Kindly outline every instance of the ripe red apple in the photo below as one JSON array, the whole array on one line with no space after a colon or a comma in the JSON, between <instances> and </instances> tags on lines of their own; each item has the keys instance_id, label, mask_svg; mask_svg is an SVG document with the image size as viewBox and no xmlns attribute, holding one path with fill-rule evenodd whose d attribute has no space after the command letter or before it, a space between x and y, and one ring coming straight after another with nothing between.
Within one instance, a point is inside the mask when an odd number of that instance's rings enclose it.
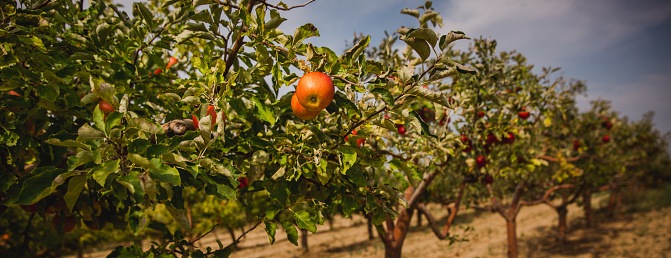
<instances>
[{"instance_id":1,"label":"ripe red apple","mask_svg":"<svg viewBox=\"0 0 671 258\"><path fill-rule=\"evenodd\" d=\"M494 181L494 179L492 175L486 175L483 181L487 184L488 184L488 185L493 183Z\"/></svg>"},{"instance_id":2,"label":"ripe red apple","mask_svg":"<svg viewBox=\"0 0 671 258\"><path fill-rule=\"evenodd\" d=\"M207 112L208 115L210 115L212 127L211 130L213 130L216 123L216 114L215 107L212 105L208 105Z\"/></svg>"},{"instance_id":3,"label":"ripe red apple","mask_svg":"<svg viewBox=\"0 0 671 258\"><path fill-rule=\"evenodd\" d=\"M402 124L397 124L396 126L398 130L399 134L404 135L405 135L406 131L406 129L404 125Z\"/></svg>"},{"instance_id":4,"label":"ripe red apple","mask_svg":"<svg viewBox=\"0 0 671 258\"><path fill-rule=\"evenodd\" d=\"M25 211L29 213L33 213L37 212L37 208L38 203L33 203L35 204L27 205L20 205L21 208Z\"/></svg>"},{"instance_id":5,"label":"ripe red apple","mask_svg":"<svg viewBox=\"0 0 671 258\"><path fill-rule=\"evenodd\" d=\"M199 121L197 117L194 115L196 114L192 115L193 125L194 123L194 127L197 131L199 128Z\"/></svg>"},{"instance_id":6,"label":"ripe red apple","mask_svg":"<svg viewBox=\"0 0 671 258\"><path fill-rule=\"evenodd\" d=\"M170 69L170 67L178 62L178 60L174 57L169 57L169 61L166 67L166 70Z\"/></svg>"},{"instance_id":7,"label":"ripe red apple","mask_svg":"<svg viewBox=\"0 0 671 258\"><path fill-rule=\"evenodd\" d=\"M522 111L518 112L518 117L522 119L528 119L530 115L530 112L525 111Z\"/></svg>"},{"instance_id":8,"label":"ripe red apple","mask_svg":"<svg viewBox=\"0 0 671 258\"><path fill-rule=\"evenodd\" d=\"M298 101L296 94L295 93L292 97L291 103L291 107L294 114L299 118L305 120L310 120L315 118L322 112L320 111L310 111L304 108Z\"/></svg>"},{"instance_id":9,"label":"ripe red apple","mask_svg":"<svg viewBox=\"0 0 671 258\"><path fill-rule=\"evenodd\" d=\"M158 74L162 73L163 70L159 68L157 68L154 72L154 74L158 75Z\"/></svg>"},{"instance_id":10,"label":"ripe red apple","mask_svg":"<svg viewBox=\"0 0 671 258\"><path fill-rule=\"evenodd\" d=\"M472 149L472 142L467 136L463 135L461 137L462 144L463 142L466 146L462 151L467 153L471 151Z\"/></svg>"},{"instance_id":11,"label":"ripe red apple","mask_svg":"<svg viewBox=\"0 0 671 258\"><path fill-rule=\"evenodd\" d=\"M487 136L487 140L485 141L489 144L498 143L499 141L499 140L494 134L490 133Z\"/></svg>"},{"instance_id":12,"label":"ripe red apple","mask_svg":"<svg viewBox=\"0 0 671 258\"><path fill-rule=\"evenodd\" d=\"M295 94L299 103L307 110L314 112L320 111L327 107L332 102L335 92L334 84L329 76L320 72L311 72L304 75L300 78L296 88Z\"/></svg>"},{"instance_id":13,"label":"ripe red apple","mask_svg":"<svg viewBox=\"0 0 671 258\"><path fill-rule=\"evenodd\" d=\"M113 112L114 110L115 112L115 108L110 104L104 100L101 99L99 102L99 108L104 114L108 114Z\"/></svg>"},{"instance_id":14,"label":"ripe red apple","mask_svg":"<svg viewBox=\"0 0 671 258\"><path fill-rule=\"evenodd\" d=\"M76 228L76 224L75 217L73 216L68 216L63 219L62 219L60 215L55 215L52 220L52 224L57 231L60 231L61 227L61 223L62 225L62 233L68 233L72 231Z\"/></svg>"},{"instance_id":15,"label":"ripe red apple","mask_svg":"<svg viewBox=\"0 0 671 258\"><path fill-rule=\"evenodd\" d=\"M484 117L485 115L486 114L482 111L480 111L477 113L477 117L480 118Z\"/></svg>"},{"instance_id":16,"label":"ripe red apple","mask_svg":"<svg viewBox=\"0 0 671 258\"><path fill-rule=\"evenodd\" d=\"M248 180L248 178L244 178L240 177L239 179L238 177L238 180L240 183L237 188L239 189L245 187L249 187Z\"/></svg>"},{"instance_id":17,"label":"ripe red apple","mask_svg":"<svg viewBox=\"0 0 671 258\"><path fill-rule=\"evenodd\" d=\"M486 163L486 158L483 156L481 155L476 158L476 163L478 166L478 168L480 168L486 165L487 161Z\"/></svg>"},{"instance_id":18,"label":"ripe red apple","mask_svg":"<svg viewBox=\"0 0 671 258\"><path fill-rule=\"evenodd\" d=\"M503 143L510 144L514 143L515 139L515 135L513 133L509 132L506 137L503 138Z\"/></svg>"},{"instance_id":19,"label":"ripe red apple","mask_svg":"<svg viewBox=\"0 0 671 258\"><path fill-rule=\"evenodd\" d=\"M603 136L602 140L604 143L608 143L610 141L610 137L608 135L604 135L606 136Z\"/></svg>"},{"instance_id":20,"label":"ripe red apple","mask_svg":"<svg viewBox=\"0 0 671 258\"><path fill-rule=\"evenodd\" d=\"M91 221L84 220L83 223L88 229L93 231L97 231L102 229L106 223L103 221L99 221L99 224L93 223L95 222L91 220Z\"/></svg>"},{"instance_id":21,"label":"ripe red apple","mask_svg":"<svg viewBox=\"0 0 671 258\"><path fill-rule=\"evenodd\" d=\"M390 119L390 117L386 114L385 113L384 119Z\"/></svg>"}]
</instances>

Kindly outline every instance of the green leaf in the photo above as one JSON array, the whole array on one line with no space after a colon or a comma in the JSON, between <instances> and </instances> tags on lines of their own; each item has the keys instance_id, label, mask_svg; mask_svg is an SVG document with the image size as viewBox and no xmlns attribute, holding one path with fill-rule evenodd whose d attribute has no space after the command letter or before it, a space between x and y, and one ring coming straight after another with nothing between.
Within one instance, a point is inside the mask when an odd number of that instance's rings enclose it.
<instances>
[{"instance_id":1,"label":"green leaf","mask_svg":"<svg viewBox=\"0 0 671 258\"><path fill-rule=\"evenodd\" d=\"M291 223L287 222L282 222L281 224L287 234L287 238L289 241L290 242L296 246L298 246L297 239L298 241L298 233L295 227Z\"/></svg>"},{"instance_id":2,"label":"green leaf","mask_svg":"<svg viewBox=\"0 0 671 258\"><path fill-rule=\"evenodd\" d=\"M370 92L374 94L379 96L389 107L393 107L394 105L394 99L391 93L387 89L380 87L375 87L377 88L373 88Z\"/></svg>"},{"instance_id":3,"label":"green leaf","mask_svg":"<svg viewBox=\"0 0 671 258\"><path fill-rule=\"evenodd\" d=\"M412 113L416 119L420 124L420 128L415 128L419 131L421 131L422 135L427 135L435 137L435 135L434 135L430 132L428 124L422 120L418 113L415 111L412 112ZM413 125L417 126L414 124L413 124Z\"/></svg>"},{"instance_id":4,"label":"green leaf","mask_svg":"<svg viewBox=\"0 0 671 258\"><path fill-rule=\"evenodd\" d=\"M175 168L165 164L163 164L159 158L155 158L150 161L155 165L156 169L149 169L150 176L153 178L165 183L169 183L175 186L181 185L181 179L179 173Z\"/></svg>"},{"instance_id":5,"label":"green leaf","mask_svg":"<svg viewBox=\"0 0 671 258\"><path fill-rule=\"evenodd\" d=\"M37 48L40 52L44 53L48 52L44 45L41 39L37 37L30 35L16 35L17 38L23 43Z\"/></svg>"},{"instance_id":6,"label":"green leaf","mask_svg":"<svg viewBox=\"0 0 671 258\"><path fill-rule=\"evenodd\" d=\"M304 210L299 210L301 211L294 212L294 217L296 221L296 225L300 228L305 229L313 233L316 233L317 228L316 227L316 223L312 218L308 212Z\"/></svg>"},{"instance_id":7,"label":"green leaf","mask_svg":"<svg viewBox=\"0 0 671 258\"><path fill-rule=\"evenodd\" d=\"M100 105L95 105L95 107L93 115L94 124L96 127L98 129L103 132L106 132L105 127L104 119L104 115L102 111L100 109Z\"/></svg>"},{"instance_id":8,"label":"green leaf","mask_svg":"<svg viewBox=\"0 0 671 258\"><path fill-rule=\"evenodd\" d=\"M294 35L293 45L298 45L296 44L307 38L315 36L320 36L318 29L312 24L308 23L296 29Z\"/></svg>"},{"instance_id":9,"label":"green leaf","mask_svg":"<svg viewBox=\"0 0 671 258\"><path fill-rule=\"evenodd\" d=\"M165 205L165 206L173 217L174 217L180 226L184 229L188 231L191 231L191 226L186 213L186 210L182 209L178 209L174 207L171 205Z\"/></svg>"},{"instance_id":10,"label":"green leaf","mask_svg":"<svg viewBox=\"0 0 671 258\"><path fill-rule=\"evenodd\" d=\"M441 50L445 50L451 43L457 40L464 39L471 39L462 32L460 31L451 31L446 35L441 36L439 46Z\"/></svg>"},{"instance_id":11,"label":"green leaf","mask_svg":"<svg viewBox=\"0 0 671 258\"><path fill-rule=\"evenodd\" d=\"M86 145L82 143L78 142L74 140L62 140L55 138L51 138L45 141L45 143L46 143L57 146L72 147L80 148L88 150L90 150L90 148Z\"/></svg>"},{"instance_id":12,"label":"green leaf","mask_svg":"<svg viewBox=\"0 0 671 258\"><path fill-rule=\"evenodd\" d=\"M339 149L342 155L342 162L343 168L341 171L341 173L345 174L350 167L354 165L357 159L357 154L356 150L352 147L351 146L341 145Z\"/></svg>"},{"instance_id":13,"label":"green leaf","mask_svg":"<svg viewBox=\"0 0 671 258\"><path fill-rule=\"evenodd\" d=\"M143 228L147 221L144 212L141 211L139 207L136 206L131 209L131 211L128 216L128 224L133 234L136 234Z\"/></svg>"},{"instance_id":14,"label":"green leaf","mask_svg":"<svg viewBox=\"0 0 671 258\"><path fill-rule=\"evenodd\" d=\"M363 52L370 41L370 36L366 36L358 42L351 48L346 51L343 59L355 59L359 57Z\"/></svg>"},{"instance_id":15,"label":"green leaf","mask_svg":"<svg viewBox=\"0 0 671 258\"><path fill-rule=\"evenodd\" d=\"M151 12L145 5L144 3L135 2L133 5L134 15L137 16L141 16L143 20L145 20L151 29L155 28L156 25L153 19L154 15ZM135 12L137 10L139 14Z\"/></svg>"},{"instance_id":16,"label":"green leaf","mask_svg":"<svg viewBox=\"0 0 671 258\"><path fill-rule=\"evenodd\" d=\"M252 99L255 105L254 106L254 111L257 116L265 121L269 122L272 125L274 125L277 118L274 114L272 110L258 99L259 98L253 97L252 98Z\"/></svg>"},{"instance_id":17,"label":"green leaf","mask_svg":"<svg viewBox=\"0 0 671 258\"><path fill-rule=\"evenodd\" d=\"M52 167L38 167L29 174L30 178L23 182L23 183L16 199L15 204L21 204L25 205L32 204L47 196L53 192L57 186L63 184L68 177L72 176L72 173L64 170Z\"/></svg>"},{"instance_id":18,"label":"green leaf","mask_svg":"<svg viewBox=\"0 0 671 258\"><path fill-rule=\"evenodd\" d=\"M423 61L427 59L430 55L431 53L431 49L427 41L423 39L417 38L407 38L403 40L416 51L415 52L419 55L422 60Z\"/></svg>"},{"instance_id":19,"label":"green leaf","mask_svg":"<svg viewBox=\"0 0 671 258\"><path fill-rule=\"evenodd\" d=\"M88 175L84 174L82 175L75 176L70 179L68 185L68 189L65 195L64 194L64 199L66 203L69 210L72 211L74 206L75 205L80 194L86 184Z\"/></svg>"},{"instance_id":20,"label":"green leaf","mask_svg":"<svg viewBox=\"0 0 671 258\"><path fill-rule=\"evenodd\" d=\"M435 69L431 71L429 79L431 81L433 81L441 79L452 76L458 75L458 71L455 69L451 67L446 67L448 68Z\"/></svg>"},{"instance_id":21,"label":"green leaf","mask_svg":"<svg viewBox=\"0 0 671 258\"><path fill-rule=\"evenodd\" d=\"M342 210L345 217L350 217L358 208L358 203L354 198L350 197L344 197L344 199L342 201Z\"/></svg>"},{"instance_id":22,"label":"green leaf","mask_svg":"<svg viewBox=\"0 0 671 258\"><path fill-rule=\"evenodd\" d=\"M351 168L347 170L347 176L350 181L355 184L359 187L366 187L367 183L364 174L365 173L362 167L358 164L354 164Z\"/></svg>"},{"instance_id":23,"label":"green leaf","mask_svg":"<svg viewBox=\"0 0 671 258\"><path fill-rule=\"evenodd\" d=\"M135 128L139 130L154 134L162 133L162 128L157 125L145 119L141 118L129 118L128 121L128 127L131 128Z\"/></svg>"},{"instance_id":24,"label":"green leaf","mask_svg":"<svg viewBox=\"0 0 671 258\"><path fill-rule=\"evenodd\" d=\"M146 158L138 154L132 153L127 154L127 159L135 164L139 165L144 168L147 169L158 169L153 163Z\"/></svg>"},{"instance_id":25,"label":"green leaf","mask_svg":"<svg viewBox=\"0 0 671 258\"><path fill-rule=\"evenodd\" d=\"M117 182L124 186L132 196L134 198L135 202L140 203L144 202L144 196L145 194L143 184L140 180L140 177L145 177L140 172L136 171L132 171L130 174L121 176L116 178L116 182Z\"/></svg>"},{"instance_id":26,"label":"green leaf","mask_svg":"<svg viewBox=\"0 0 671 258\"><path fill-rule=\"evenodd\" d=\"M40 84L35 87L35 88L38 95L42 98L46 99L47 101L54 102L58 99L59 95L59 88L57 85L53 84Z\"/></svg>"},{"instance_id":27,"label":"green leaf","mask_svg":"<svg viewBox=\"0 0 671 258\"><path fill-rule=\"evenodd\" d=\"M105 182L107 178L111 173L115 172L118 168L120 163L120 159L115 159L117 160L111 160L107 161L93 169L91 173L93 174L93 179L99 184L104 187L105 186Z\"/></svg>"},{"instance_id":28,"label":"green leaf","mask_svg":"<svg viewBox=\"0 0 671 258\"><path fill-rule=\"evenodd\" d=\"M79 138L78 136L77 141L79 142L105 138L105 133L94 128L87 124L84 124L78 131Z\"/></svg>"},{"instance_id":29,"label":"green leaf","mask_svg":"<svg viewBox=\"0 0 671 258\"><path fill-rule=\"evenodd\" d=\"M266 31L275 29L276 28L282 23L288 19L280 17L279 11L278 11L275 9L271 9L270 15L271 19L267 22L266 22L264 26Z\"/></svg>"},{"instance_id":30,"label":"green leaf","mask_svg":"<svg viewBox=\"0 0 671 258\"><path fill-rule=\"evenodd\" d=\"M406 14L414 17L418 19L419 19L420 15L420 12L417 10L405 8L401 12L401 14Z\"/></svg>"},{"instance_id":31,"label":"green leaf","mask_svg":"<svg viewBox=\"0 0 671 258\"><path fill-rule=\"evenodd\" d=\"M278 227L276 224L266 221L264 221L265 225L265 230L269 238L270 243L271 245L275 242L275 238L276 230Z\"/></svg>"},{"instance_id":32,"label":"green leaf","mask_svg":"<svg viewBox=\"0 0 671 258\"><path fill-rule=\"evenodd\" d=\"M108 115L107 120L105 120L105 131L106 135L110 135L110 132L112 128L120 124L123 117L123 114L118 112L113 112Z\"/></svg>"},{"instance_id":33,"label":"green leaf","mask_svg":"<svg viewBox=\"0 0 671 258\"><path fill-rule=\"evenodd\" d=\"M406 34L406 38L417 38L422 39L428 42L431 46L431 47L435 47L436 44L438 40L438 38L436 34L432 29L426 28L418 28L420 29L416 29L410 30L408 34Z\"/></svg>"},{"instance_id":34,"label":"green leaf","mask_svg":"<svg viewBox=\"0 0 671 258\"><path fill-rule=\"evenodd\" d=\"M335 95L334 96L334 101L335 99L337 105L344 108L348 113L349 114L353 114L351 113L358 114L359 112L357 106L351 101L342 93L338 91L337 91Z\"/></svg>"},{"instance_id":35,"label":"green leaf","mask_svg":"<svg viewBox=\"0 0 671 258\"><path fill-rule=\"evenodd\" d=\"M451 107L447 97L441 92L439 91L433 91L427 88L417 86L412 87L407 93L421 98L427 100L428 100L446 107L449 108Z\"/></svg>"}]
</instances>

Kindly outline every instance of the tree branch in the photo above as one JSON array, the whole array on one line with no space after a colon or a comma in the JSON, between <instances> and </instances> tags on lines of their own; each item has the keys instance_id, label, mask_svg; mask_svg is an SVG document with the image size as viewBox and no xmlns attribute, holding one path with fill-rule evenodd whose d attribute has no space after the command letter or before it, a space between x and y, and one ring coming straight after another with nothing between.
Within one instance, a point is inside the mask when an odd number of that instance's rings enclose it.
<instances>
[{"instance_id":1,"label":"tree branch","mask_svg":"<svg viewBox=\"0 0 671 258\"><path fill-rule=\"evenodd\" d=\"M239 31L233 47L230 52L226 57L225 69L222 76L226 77L236 59L238 53L240 49L244 43L244 38L243 31L246 30L246 25L243 24L241 27L241 31ZM246 7L246 10L251 13L253 8L256 3L256 0L249 0ZM216 95L221 87L217 86L214 90L214 95Z\"/></svg>"},{"instance_id":2,"label":"tree branch","mask_svg":"<svg viewBox=\"0 0 671 258\"><path fill-rule=\"evenodd\" d=\"M436 223L436 220L431 212L421 203L417 204L417 209L421 211L426 217L431 228L436 236L441 240L443 240L449 236L449 230L451 226L454 222L460 208L461 199L462 199L466 183L465 181L462 181L457 198L455 202L455 206L452 208L447 208L452 210L451 211L448 217L445 225L442 231L440 231Z\"/></svg>"},{"instance_id":3,"label":"tree branch","mask_svg":"<svg viewBox=\"0 0 671 258\"><path fill-rule=\"evenodd\" d=\"M521 206L531 206L546 202L551 194L555 191L561 189L572 188L576 186L572 184L564 184L562 185L555 186L546 191L546 192L542 198L538 200L529 202L523 201L519 202Z\"/></svg>"},{"instance_id":4,"label":"tree branch","mask_svg":"<svg viewBox=\"0 0 671 258\"><path fill-rule=\"evenodd\" d=\"M298 5L290 7L281 7L277 5L273 5L268 3L264 0L260 0L260 2L264 5L268 7L273 8L278 10L287 11L297 8L302 7L304 7L311 3L315 1L316 0L310 0L307 2L301 5Z\"/></svg>"}]
</instances>

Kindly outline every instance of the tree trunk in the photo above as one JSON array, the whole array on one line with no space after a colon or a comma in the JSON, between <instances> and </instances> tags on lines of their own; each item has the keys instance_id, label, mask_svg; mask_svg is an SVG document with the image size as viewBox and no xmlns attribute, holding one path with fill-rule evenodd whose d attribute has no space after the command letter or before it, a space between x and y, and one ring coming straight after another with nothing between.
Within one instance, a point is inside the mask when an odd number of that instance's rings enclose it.
<instances>
[{"instance_id":1,"label":"tree trunk","mask_svg":"<svg viewBox=\"0 0 671 258\"><path fill-rule=\"evenodd\" d=\"M517 241L516 232L516 220L514 216L512 219L506 219L507 229L508 251L508 257L510 258L514 258L518 257Z\"/></svg>"},{"instance_id":2,"label":"tree trunk","mask_svg":"<svg viewBox=\"0 0 671 258\"><path fill-rule=\"evenodd\" d=\"M422 226L422 216L421 216L422 214L420 210L418 208L417 211L417 226L420 227Z\"/></svg>"},{"instance_id":3,"label":"tree trunk","mask_svg":"<svg viewBox=\"0 0 671 258\"><path fill-rule=\"evenodd\" d=\"M607 216L609 217L613 217L615 208L616 207L617 197L618 193L619 195L619 188L614 184L612 184L611 187L611 192L608 204L607 212Z\"/></svg>"},{"instance_id":4,"label":"tree trunk","mask_svg":"<svg viewBox=\"0 0 671 258\"><path fill-rule=\"evenodd\" d=\"M366 216L367 221L367 225L369 240L371 240L375 238L373 230L373 224L371 218L368 216Z\"/></svg>"},{"instance_id":5,"label":"tree trunk","mask_svg":"<svg viewBox=\"0 0 671 258\"><path fill-rule=\"evenodd\" d=\"M309 252L308 243L308 231L305 229L301 229L301 244L303 253L307 253Z\"/></svg>"},{"instance_id":6,"label":"tree trunk","mask_svg":"<svg viewBox=\"0 0 671 258\"><path fill-rule=\"evenodd\" d=\"M385 244L385 258L400 258L402 253L402 245Z\"/></svg>"},{"instance_id":7,"label":"tree trunk","mask_svg":"<svg viewBox=\"0 0 671 258\"><path fill-rule=\"evenodd\" d=\"M558 239L560 244L564 244L566 239L567 218L567 215L568 211L565 205L564 205L557 207L556 210L558 214Z\"/></svg>"},{"instance_id":8,"label":"tree trunk","mask_svg":"<svg viewBox=\"0 0 671 258\"><path fill-rule=\"evenodd\" d=\"M593 214L591 204L591 190L587 188L586 188L584 192L583 193L583 197L584 207L583 207L585 219L585 227L587 228L591 228L593 223Z\"/></svg>"},{"instance_id":9,"label":"tree trunk","mask_svg":"<svg viewBox=\"0 0 671 258\"><path fill-rule=\"evenodd\" d=\"M227 227L227 229L231 238L233 242L234 244L236 240L236 236L233 228L229 227Z\"/></svg>"}]
</instances>

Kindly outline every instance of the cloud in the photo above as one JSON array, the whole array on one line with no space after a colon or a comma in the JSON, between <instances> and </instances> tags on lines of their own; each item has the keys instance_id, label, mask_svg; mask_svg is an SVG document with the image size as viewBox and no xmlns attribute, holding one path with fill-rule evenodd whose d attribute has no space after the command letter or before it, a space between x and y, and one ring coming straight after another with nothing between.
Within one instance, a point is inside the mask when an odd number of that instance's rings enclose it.
<instances>
[{"instance_id":1,"label":"cloud","mask_svg":"<svg viewBox=\"0 0 671 258\"><path fill-rule=\"evenodd\" d=\"M618 85L614 85L610 87L613 90L600 91L593 93L589 93L589 99L601 98L611 100L615 109L633 120L639 120L646 111L655 111L655 116L654 121L658 129L662 132L666 132L671 131L671 113L667 112L671 110L671 71L671 65L667 67L665 72L648 74L642 75L640 81ZM581 98L580 105L581 110L586 110L590 107L585 98ZM601 88L609 89L608 85L597 85Z\"/></svg>"},{"instance_id":2,"label":"cloud","mask_svg":"<svg viewBox=\"0 0 671 258\"><path fill-rule=\"evenodd\" d=\"M469 1L454 1L444 2L438 9L444 18L447 29L464 31L467 35L491 37L497 40L502 48L507 50L516 49L535 60L541 58L541 65L554 63L558 60L584 55L590 55L613 47L617 47L617 43L628 38L634 38L643 29L663 22L671 16L671 2L646 0L637 1L613 0L594 0L590 1L574 0L555 1L515 0L492 1L488 0L471 0Z\"/></svg>"}]
</instances>

